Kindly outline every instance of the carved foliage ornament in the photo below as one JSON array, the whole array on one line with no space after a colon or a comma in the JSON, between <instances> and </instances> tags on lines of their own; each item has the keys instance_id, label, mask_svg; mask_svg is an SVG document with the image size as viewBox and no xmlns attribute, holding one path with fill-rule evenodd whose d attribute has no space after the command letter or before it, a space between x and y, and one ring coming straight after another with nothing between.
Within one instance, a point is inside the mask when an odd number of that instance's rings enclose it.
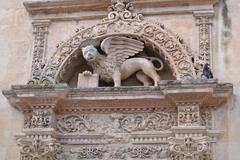
<instances>
[{"instance_id":1,"label":"carved foliage ornament","mask_svg":"<svg viewBox=\"0 0 240 160\"><path fill-rule=\"evenodd\" d=\"M25 128L47 128L51 127L52 120L52 116L51 111L50 111L46 109L36 109L38 110L33 110L33 111L27 114L25 114L24 127Z\"/></svg>"},{"instance_id":2,"label":"carved foliage ornament","mask_svg":"<svg viewBox=\"0 0 240 160\"><path fill-rule=\"evenodd\" d=\"M95 25L89 28L79 31L68 40L60 45L55 53L46 64L42 71L40 76L33 78L32 83L37 84L53 84L57 83L61 80L61 76L65 71L65 67L71 64L71 60L76 56L76 52L73 52L79 49L79 46L82 46L84 41L91 39L96 40L104 36L115 34L119 35L123 34L133 38L138 39L145 43L145 45L150 46L155 49L156 54L164 58L170 67L176 79L183 79L196 78L196 74L193 65L192 60L193 56L182 39L177 36L171 32L163 25L158 23L152 24L137 20L131 16L126 18L127 13L124 18L116 18L117 16L114 18L109 18L103 22ZM112 9L114 13L121 14L126 11L132 14L130 4L128 1L114 1L113 4ZM120 3L124 3L124 7L122 8Z\"/></svg>"},{"instance_id":3,"label":"carved foliage ornament","mask_svg":"<svg viewBox=\"0 0 240 160\"><path fill-rule=\"evenodd\" d=\"M66 157L71 157L72 160L85 159L96 159L111 160L132 159L161 159L168 158L169 154L168 151L168 147L165 143L160 145L151 145L153 146L147 145L121 145L115 146L117 145L109 146L101 146L103 145L89 146L76 148L72 148L69 150L64 151L62 154Z\"/></svg>"},{"instance_id":4,"label":"carved foliage ornament","mask_svg":"<svg viewBox=\"0 0 240 160\"><path fill-rule=\"evenodd\" d=\"M134 13L133 10L133 6L131 2L131 0L111 0L112 5L108 7L108 12L109 10L108 17L109 18L103 19L103 22L107 22L111 21L111 22L119 20L128 21L139 21L143 20L143 16L140 14Z\"/></svg>"},{"instance_id":5,"label":"carved foliage ornament","mask_svg":"<svg viewBox=\"0 0 240 160\"><path fill-rule=\"evenodd\" d=\"M20 159L23 160L54 160L55 158L55 154L60 153L62 149L60 145L53 140L49 139L43 140L45 139L40 139L36 138L32 139L28 138L22 138L18 140L18 145L19 145L21 149L20 151L21 157Z\"/></svg>"},{"instance_id":6,"label":"carved foliage ornament","mask_svg":"<svg viewBox=\"0 0 240 160\"><path fill-rule=\"evenodd\" d=\"M183 139L177 138L169 138L170 150L170 156L172 160L211 160L211 147L208 137L203 137L195 139L191 138L192 137L188 137L186 138L181 138Z\"/></svg>"},{"instance_id":7,"label":"carved foliage ornament","mask_svg":"<svg viewBox=\"0 0 240 160\"><path fill-rule=\"evenodd\" d=\"M61 116L57 118L57 132L64 134L80 134L101 132L106 133L115 132L126 133L136 131L162 131L170 129L173 126L177 126L177 114L173 112L158 112L160 113L137 114L116 114L96 116L97 115L71 115ZM99 121L99 118L104 119L106 122Z\"/></svg>"},{"instance_id":8,"label":"carved foliage ornament","mask_svg":"<svg viewBox=\"0 0 240 160\"><path fill-rule=\"evenodd\" d=\"M38 79L41 74L45 62L44 62L46 46L46 43L48 31L49 22L48 21L45 21L41 22L34 22L33 25L34 42L33 46L32 71L32 79Z\"/></svg>"}]
</instances>

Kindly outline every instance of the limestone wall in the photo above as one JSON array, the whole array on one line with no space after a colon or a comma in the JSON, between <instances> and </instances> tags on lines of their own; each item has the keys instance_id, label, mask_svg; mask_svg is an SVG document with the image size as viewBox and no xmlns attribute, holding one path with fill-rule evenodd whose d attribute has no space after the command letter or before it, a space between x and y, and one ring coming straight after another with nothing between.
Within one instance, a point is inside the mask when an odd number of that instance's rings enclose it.
<instances>
[{"instance_id":1,"label":"limestone wall","mask_svg":"<svg viewBox=\"0 0 240 160\"><path fill-rule=\"evenodd\" d=\"M0 1L0 41L1 47L0 56L1 54L0 63L0 70L1 74L0 81L0 86L1 90L9 88L13 84L24 84L28 80L30 72L31 60L31 39L32 41L31 25L28 14L24 8L21 1L15 0L11 1ZM15 140L14 135L20 131L22 126L23 120L22 114L11 106L3 95L1 93L0 100L0 138L0 156L2 160L13 159L19 159L19 153L17 145Z\"/></svg>"},{"instance_id":2,"label":"limestone wall","mask_svg":"<svg viewBox=\"0 0 240 160\"><path fill-rule=\"evenodd\" d=\"M215 5L215 11L216 13L213 24L213 71L215 78L218 78L220 82L224 82L233 83L234 87L234 93L230 102L224 107L215 111L214 116L217 117L214 124L221 127L218 128L223 129L224 136L222 136L216 148L216 153L222 153L215 156L215 159L222 160L238 160L240 155L240 106L237 104L240 104L240 55L237 54L240 50L240 40L237 39L240 34L240 16L239 12L240 8L240 0L224 0ZM0 90L9 89L12 84L26 84L30 77L32 58L32 43L33 39L32 30L32 16L28 13L23 5L23 1L19 0L10 0L8 1L0 1L0 43L1 47L0 70ZM0 100L0 160L14 160L19 159L19 151L14 136L15 134L20 133L23 123L23 117L21 113L11 106L1 93ZM149 21L159 21L164 24L175 33L178 33L186 42L192 48L193 52L198 52L197 35L198 30L195 24L195 20L193 16L189 14L173 15L163 14L165 15L144 16ZM60 41L64 41L74 33L76 28L89 27L100 21L99 18L94 20L90 20L56 21L52 22L49 28L48 41L47 45L46 60L56 51L56 46Z\"/></svg>"}]
</instances>

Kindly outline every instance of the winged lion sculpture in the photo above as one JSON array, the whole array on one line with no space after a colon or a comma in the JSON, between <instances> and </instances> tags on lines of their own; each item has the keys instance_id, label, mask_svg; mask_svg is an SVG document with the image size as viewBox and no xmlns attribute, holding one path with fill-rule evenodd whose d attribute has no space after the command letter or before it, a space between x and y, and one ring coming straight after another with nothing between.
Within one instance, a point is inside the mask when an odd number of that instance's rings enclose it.
<instances>
[{"instance_id":1,"label":"winged lion sculpture","mask_svg":"<svg viewBox=\"0 0 240 160\"><path fill-rule=\"evenodd\" d=\"M144 84L145 87L151 85L150 77L153 81L155 86L157 86L159 79L160 81L160 76L158 75L156 70L162 70L163 64L161 60L155 57L155 61L157 59L161 63L161 67L156 69L152 62L152 61L145 57L132 57L144 50L144 43L138 40L133 39L121 36L113 36L106 38L102 41L100 46L101 50L105 52L106 55L100 54L96 48L92 44L82 48L83 57L93 69L93 72L98 74L100 79L106 82L114 82L115 87L121 86L121 80L126 79L135 73L138 80Z\"/></svg>"}]
</instances>

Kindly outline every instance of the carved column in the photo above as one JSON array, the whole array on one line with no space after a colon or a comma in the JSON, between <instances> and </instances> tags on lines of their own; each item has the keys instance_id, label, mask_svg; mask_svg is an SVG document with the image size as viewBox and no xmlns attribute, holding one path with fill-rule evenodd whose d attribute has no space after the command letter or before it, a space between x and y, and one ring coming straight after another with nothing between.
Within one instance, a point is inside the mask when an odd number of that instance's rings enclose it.
<instances>
[{"instance_id":1,"label":"carved column","mask_svg":"<svg viewBox=\"0 0 240 160\"><path fill-rule=\"evenodd\" d=\"M42 70L44 66L44 62L46 49L47 40L48 28L50 24L50 21L48 20L43 20L39 21L35 21L31 24L33 24L33 33L34 37L33 44L33 52L32 65L31 78L32 80L28 83L32 84L36 84L40 76Z\"/></svg>"},{"instance_id":2,"label":"carved column","mask_svg":"<svg viewBox=\"0 0 240 160\"><path fill-rule=\"evenodd\" d=\"M195 12L194 15L196 19L196 25L198 26L199 34L198 32L199 38L199 57L198 57L201 64L205 64L206 63L210 64L211 67L212 63L212 19L214 14L213 11L208 11L210 12Z\"/></svg>"},{"instance_id":3,"label":"carved column","mask_svg":"<svg viewBox=\"0 0 240 160\"><path fill-rule=\"evenodd\" d=\"M30 109L25 110L24 113L24 125L23 134L17 137L18 144L20 147L21 160L52 160L56 159L57 154L61 152L61 146L57 141L55 135L55 116L54 109L55 105L54 104L50 104L44 105L45 104L41 105L34 105L30 107Z\"/></svg>"}]
</instances>

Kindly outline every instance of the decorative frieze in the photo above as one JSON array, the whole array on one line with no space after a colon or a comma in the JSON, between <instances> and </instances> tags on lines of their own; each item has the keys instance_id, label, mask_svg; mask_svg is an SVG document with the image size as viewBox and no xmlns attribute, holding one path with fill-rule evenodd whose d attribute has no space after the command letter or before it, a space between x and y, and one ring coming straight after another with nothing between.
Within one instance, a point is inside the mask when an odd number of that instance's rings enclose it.
<instances>
[{"instance_id":1,"label":"decorative frieze","mask_svg":"<svg viewBox=\"0 0 240 160\"><path fill-rule=\"evenodd\" d=\"M28 83L30 84L34 84L39 80L39 76L41 75L42 70L44 67L46 50L47 40L48 28L50 24L50 21L46 20L42 20L44 21L35 21L31 24L33 24L33 33L34 37L33 44L33 49L32 68L32 74L31 76L32 80Z\"/></svg>"},{"instance_id":2,"label":"decorative frieze","mask_svg":"<svg viewBox=\"0 0 240 160\"><path fill-rule=\"evenodd\" d=\"M94 133L98 132L99 133L128 133L140 131L162 131L169 130L173 126L177 125L177 112L157 112L155 113L142 113L122 114L118 113L95 115L97 114L79 115L70 115L58 116L57 121L57 131L62 134L75 134ZM99 121L100 118L103 121Z\"/></svg>"},{"instance_id":3,"label":"decorative frieze","mask_svg":"<svg viewBox=\"0 0 240 160\"><path fill-rule=\"evenodd\" d=\"M68 157L67 159L75 160L84 159L109 160L114 160L135 159L133 160L142 159L148 159L146 160L153 159L161 159L163 160L169 157L168 146L167 144L149 145L125 145L121 144L123 145L107 145L103 146L101 145L97 145L78 147L73 147L62 152L62 157Z\"/></svg>"},{"instance_id":4,"label":"decorative frieze","mask_svg":"<svg viewBox=\"0 0 240 160\"><path fill-rule=\"evenodd\" d=\"M196 62L199 66L198 67L199 72L198 75L199 78L202 78L202 71L205 64L213 65L212 64L212 33L211 28L212 30L212 24L213 12L211 11L209 12L195 12L194 15L196 19L196 25L198 26L199 34L199 52Z\"/></svg>"}]
</instances>

